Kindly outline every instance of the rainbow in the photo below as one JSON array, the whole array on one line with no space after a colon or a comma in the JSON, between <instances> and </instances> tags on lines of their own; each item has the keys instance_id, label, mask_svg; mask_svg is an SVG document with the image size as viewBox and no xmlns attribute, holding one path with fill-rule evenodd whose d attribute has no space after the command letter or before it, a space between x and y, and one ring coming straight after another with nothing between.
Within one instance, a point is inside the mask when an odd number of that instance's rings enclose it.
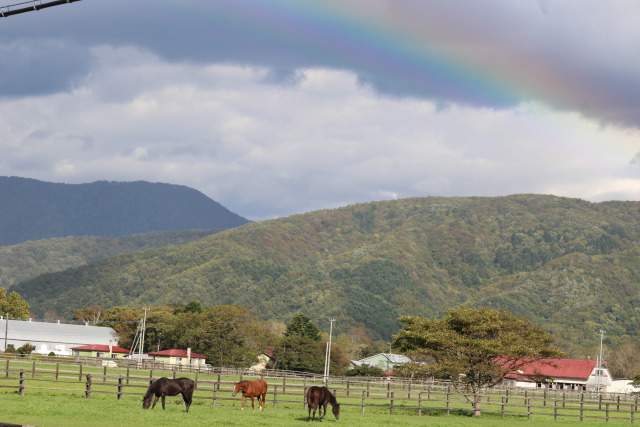
<instances>
[{"instance_id":1,"label":"rainbow","mask_svg":"<svg viewBox=\"0 0 640 427\"><path fill-rule=\"evenodd\" d=\"M524 63L521 57L517 60L500 58L500 64L495 64L494 58L482 58L483 52L457 52L443 49L436 41L445 28L433 22L421 26L416 22L407 29L384 14L379 2L372 2L370 7L358 2L335 2L328 0L218 0L210 4L184 5L190 8L194 18L210 20L216 25L238 34L239 38L256 41L260 46L277 46L284 66L290 65L287 53L298 52L303 56L310 51L319 58L315 64L312 56L307 56L307 66L320 66L354 70L364 83L374 83L379 90L406 96L426 97L438 103L461 102L476 106L507 107L532 98L525 88L528 78L533 86L549 76L534 63ZM563 86L559 83L555 83L556 91Z\"/></svg>"}]
</instances>

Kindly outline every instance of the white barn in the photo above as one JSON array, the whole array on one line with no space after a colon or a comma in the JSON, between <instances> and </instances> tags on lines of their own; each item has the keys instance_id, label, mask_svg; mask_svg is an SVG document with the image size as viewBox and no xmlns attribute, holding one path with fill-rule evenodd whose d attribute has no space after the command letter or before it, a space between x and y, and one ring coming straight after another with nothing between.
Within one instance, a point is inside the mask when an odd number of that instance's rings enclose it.
<instances>
[{"instance_id":1,"label":"white barn","mask_svg":"<svg viewBox=\"0 0 640 427\"><path fill-rule=\"evenodd\" d=\"M3 351L9 345L13 345L16 349L28 343L37 348L33 353L46 354L52 352L60 356L71 356L72 352L69 348L93 344L118 345L117 338L114 330L109 327L105 327L85 325L54 323L6 319L0 315L0 344Z\"/></svg>"}]
</instances>

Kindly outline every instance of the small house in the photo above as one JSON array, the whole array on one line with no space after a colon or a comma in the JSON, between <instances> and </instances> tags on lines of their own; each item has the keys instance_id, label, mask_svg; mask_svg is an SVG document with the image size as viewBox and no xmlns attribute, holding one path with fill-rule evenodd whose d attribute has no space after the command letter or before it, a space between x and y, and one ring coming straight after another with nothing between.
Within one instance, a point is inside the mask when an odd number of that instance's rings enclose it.
<instances>
[{"instance_id":1,"label":"small house","mask_svg":"<svg viewBox=\"0 0 640 427\"><path fill-rule=\"evenodd\" d=\"M92 344L94 345L88 345L71 348L73 356L84 357L109 358L125 358L131 351L114 345Z\"/></svg>"},{"instance_id":2,"label":"small house","mask_svg":"<svg viewBox=\"0 0 640 427\"><path fill-rule=\"evenodd\" d=\"M380 353L375 355L355 361L352 361L353 364L357 366L364 365L374 366L379 368L383 370L386 374L391 374L396 366L411 362L411 359L406 356L398 354L384 353Z\"/></svg>"},{"instance_id":3,"label":"small house","mask_svg":"<svg viewBox=\"0 0 640 427\"><path fill-rule=\"evenodd\" d=\"M518 387L535 388L544 388L558 390L591 391L605 391L612 383L612 378L606 366L606 362L597 362L593 360L563 359L540 359L525 365L521 369L506 376L505 380Z\"/></svg>"},{"instance_id":4,"label":"small house","mask_svg":"<svg viewBox=\"0 0 640 427\"><path fill-rule=\"evenodd\" d=\"M168 350L149 352L148 355L154 359L154 361L160 362L171 365L185 365L197 368L205 367L206 357L202 355L191 352L190 348L186 350L172 349Z\"/></svg>"}]
</instances>

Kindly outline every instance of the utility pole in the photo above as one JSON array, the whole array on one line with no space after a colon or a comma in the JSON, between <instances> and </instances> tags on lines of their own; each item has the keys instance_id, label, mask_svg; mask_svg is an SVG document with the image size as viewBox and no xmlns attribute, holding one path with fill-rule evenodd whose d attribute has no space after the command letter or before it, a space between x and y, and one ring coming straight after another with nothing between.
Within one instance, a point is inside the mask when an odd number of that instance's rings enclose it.
<instances>
[{"instance_id":1,"label":"utility pole","mask_svg":"<svg viewBox=\"0 0 640 427\"><path fill-rule=\"evenodd\" d=\"M4 351L6 351L8 344L8 330L9 316L8 311L5 315L5 336Z\"/></svg>"},{"instance_id":2,"label":"utility pole","mask_svg":"<svg viewBox=\"0 0 640 427\"><path fill-rule=\"evenodd\" d=\"M599 393L600 391L600 385L601 381L600 381L603 371L601 368L603 353L603 337L606 332L605 330L600 330L600 348L599 355L597 359L596 370L596 392Z\"/></svg>"},{"instance_id":3,"label":"utility pole","mask_svg":"<svg viewBox=\"0 0 640 427\"><path fill-rule=\"evenodd\" d=\"M142 360L142 356L144 351L144 345L146 326L147 310L150 310L147 308L143 308L144 312L144 315L142 324L141 335L139 359Z\"/></svg>"},{"instance_id":4,"label":"utility pole","mask_svg":"<svg viewBox=\"0 0 640 427\"><path fill-rule=\"evenodd\" d=\"M337 319L333 319L329 318L330 324L330 328L329 339L327 345L325 356L325 360L324 373L323 382L325 386L326 386L328 382L328 378L330 363L331 350L332 334L332 329L333 323Z\"/></svg>"}]
</instances>

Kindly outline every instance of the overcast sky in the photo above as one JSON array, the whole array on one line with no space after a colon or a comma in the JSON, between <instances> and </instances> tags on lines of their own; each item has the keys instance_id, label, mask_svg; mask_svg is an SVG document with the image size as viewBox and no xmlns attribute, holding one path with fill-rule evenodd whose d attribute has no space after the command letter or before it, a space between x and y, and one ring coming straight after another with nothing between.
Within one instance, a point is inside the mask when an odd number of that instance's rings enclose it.
<instances>
[{"instance_id":1,"label":"overcast sky","mask_svg":"<svg viewBox=\"0 0 640 427\"><path fill-rule=\"evenodd\" d=\"M197 189L247 219L260 220L361 202L420 196L493 196L520 193L552 194L591 200L640 200L640 2L635 0L482 0L86 0L0 19L0 174L67 183L141 180L185 185ZM20 1L0 0L3 7Z\"/></svg>"}]
</instances>

